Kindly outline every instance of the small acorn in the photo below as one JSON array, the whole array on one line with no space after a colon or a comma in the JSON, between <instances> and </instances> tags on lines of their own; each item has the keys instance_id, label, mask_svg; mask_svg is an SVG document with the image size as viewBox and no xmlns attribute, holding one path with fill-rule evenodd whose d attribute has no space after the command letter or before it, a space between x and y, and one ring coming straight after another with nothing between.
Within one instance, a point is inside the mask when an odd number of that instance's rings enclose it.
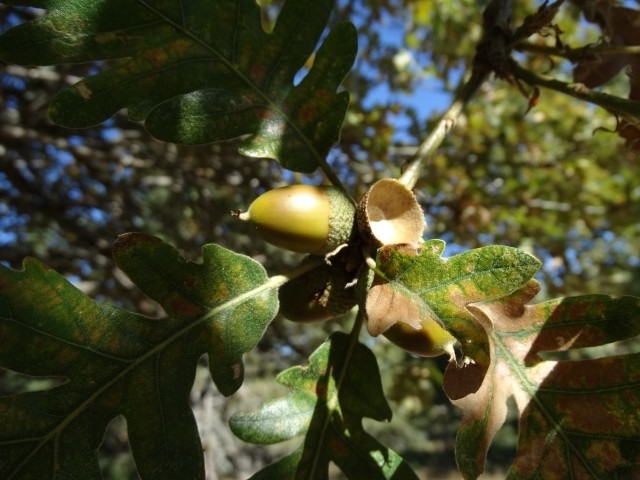
<instances>
[{"instance_id":1,"label":"small acorn","mask_svg":"<svg viewBox=\"0 0 640 480\"><path fill-rule=\"evenodd\" d=\"M305 323L325 321L347 312L356 304L356 297L354 281L354 274L350 273L344 263L334 256L331 264L324 263L317 268L309 271L283 285L279 290L280 312L284 317L294 322Z\"/></svg>"},{"instance_id":2,"label":"small acorn","mask_svg":"<svg viewBox=\"0 0 640 480\"><path fill-rule=\"evenodd\" d=\"M426 224L423 212L412 191L399 181L394 179L383 179L373 184L360 201L357 208L357 221L361 236L368 242L376 247L394 244L416 244L421 243Z\"/></svg>"},{"instance_id":3,"label":"small acorn","mask_svg":"<svg viewBox=\"0 0 640 480\"><path fill-rule=\"evenodd\" d=\"M455 338L435 320L431 318L424 318L421 322L421 329L416 329L404 322L397 322L386 330L383 335L394 344L415 355L426 357L434 357L444 354L448 354L451 358L455 358L455 353L453 347L456 342Z\"/></svg>"},{"instance_id":4,"label":"small acorn","mask_svg":"<svg viewBox=\"0 0 640 480\"><path fill-rule=\"evenodd\" d=\"M351 201L342 191L332 186L292 185L268 191L257 198L250 206L247 212L236 214L242 220L249 221L255 228L257 234L269 243L291 251L319 255L331 252L339 246L348 242L354 230L355 218L355 207Z\"/></svg>"}]
</instances>

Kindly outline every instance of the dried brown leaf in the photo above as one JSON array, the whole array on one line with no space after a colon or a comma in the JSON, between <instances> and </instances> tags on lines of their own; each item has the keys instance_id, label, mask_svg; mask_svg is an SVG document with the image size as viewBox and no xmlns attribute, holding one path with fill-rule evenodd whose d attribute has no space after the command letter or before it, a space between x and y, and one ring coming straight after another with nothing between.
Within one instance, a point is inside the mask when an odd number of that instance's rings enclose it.
<instances>
[{"instance_id":1,"label":"dried brown leaf","mask_svg":"<svg viewBox=\"0 0 640 480\"><path fill-rule=\"evenodd\" d=\"M629 99L634 100L640 99L640 60L638 56L628 53L617 53L599 54L595 59L591 56L583 59L576 63L574 70L574 81L583 84L589 88L594 88L602 85L609 81L623 69L628 66L630 87ZM589 9L584 11L587 19L599 25L607 39L603 44L604 46L617 47L640 45L640 11L625 7L617 6L606 0L602 0L590 5ZM621 137L625 139L628 147L634 149L640 149L640 121L636 118L621 118L619 123L618 132Z\"/></svg>"},{"instance_id":2,"label":"dried brown leaf","mask_svg":"<svg viewBox=\"0 0 640 480\"><path fill-rule=\"evenodd\" d=\"M573 75L574 81L582 84L591 89L602 85L608 82L626 66L630 61L630 56L622 54L598 56L594 59L585 60L578 62L574 68Z\"/></svg>"},{"instance_id":3,"label":"dried brown leaf","mask_svg":"<svg viewBox=\"0 0 640 480\"><path fill-rule=\"evenodd\" d=\"M520 431L517 455L509 473L509 478L631 478L640 468L640 354L569 361L549 356L549 352L560 352L603 345L640 335L640 299L633 297L612 298L602 295L565 298L533 305L526 305L539 289L534 281L508 298L468 307L489 337L491 362L485 376L474 363L458 367L451 362L445 375L445 390L452 400L463 412L456 452L459 466L466 478L476 478L483 470L487 450L494 436L506 419L508 398L514 398L520 419Z\"/></svg>"}]
</instances>

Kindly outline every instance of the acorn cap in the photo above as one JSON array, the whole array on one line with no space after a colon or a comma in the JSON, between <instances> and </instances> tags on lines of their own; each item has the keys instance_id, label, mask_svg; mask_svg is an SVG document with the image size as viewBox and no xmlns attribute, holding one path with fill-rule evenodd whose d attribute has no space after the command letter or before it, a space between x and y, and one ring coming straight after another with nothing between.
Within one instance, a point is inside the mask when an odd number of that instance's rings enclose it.
<instances>
[{"instance_id":1,"label":"acorn cap","mask_svg":"<svg viewBox=\"0 0 640 480\"><path fill-rule=\"evenodd\" d=\"M238 214L239 218L253 224L258 235L268 242L285 249L301 253L322 254L329 253L341 245L348 242L354 229L355 219L355 206L343 192L332 186L292 185L271 190L259 196L250 206L247 212Z\"/></svg>"},{"instance_id":2,"label":"acorn cap","mask_svg":"<svg viewBox=\"0 0 640 480\"><path fill-rule=\"evenodd\" d=\"M301 323L305 323L325 321L347 312L356 304L355 287L353 283L354 274L348 272L344 263L334 258L332 264L322 264L317 268L309 271L283 285L279 290L280 312L283 316L290 320Z\"/></svg>"},{"instance_id":3,"label":"acorn cap","mask_svg":"<svg viewBox=\"0 0 640 480\"><path fill-rule=\"evenodd\" d=\"M399 181L394 179L382 179L371 186L359 203L357 209L357 222L362 238L373 245L378 246L407 243L412 244L420 243L426 226L423 212L412 191Z\"/></svg>"}]
</instances>

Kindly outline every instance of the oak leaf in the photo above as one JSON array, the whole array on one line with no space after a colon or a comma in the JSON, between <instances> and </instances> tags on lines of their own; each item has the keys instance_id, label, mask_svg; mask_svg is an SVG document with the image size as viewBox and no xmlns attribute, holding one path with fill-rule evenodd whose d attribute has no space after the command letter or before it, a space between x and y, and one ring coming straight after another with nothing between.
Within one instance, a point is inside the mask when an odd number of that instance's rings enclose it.
<instances>
[{"instance_id":1,"label":"oak leaf","mask_svg":"<svg viewBox=\"0 0 640 480\"><path fill-rule=\"evenodd\" d=\"M125 107L131 120L145 122L146 129L161 140L183 144L202 144L243 137L239 150L245 155L277 159L285 168L305 172L314 171L336 141L349 101L349 93L336 91L353 64L357 48L357 35L353 24L345 23L334 26L314 55L314 49L322 36L335 0L289 0L284 3L272 32L266 32L262 25L260 8L254 0L208 0L154 2L123 0L105 0L98 2L67 0L48 2L37 0L14 0L3 2L49 9L46 14L9 30L0 37L0 58L6 62L24 65L49 65L102 61L102 71L84 79L59 93L52 102L49 113L53 121L65 127L80 128L98 125ZM313 54L313 65L306 65ZM307 73L301 80L296 76Z\"/></svg>"},{"instance_id":2,"label":"oak leaf","mask_svg":"<svg viewBox=\"0 0 640 480\"><path fill-rule=\"evenodd\" d=\"M583 59L577 62L574 71L574 81L583 84L589 88L597 88L610 80L624 68L628 66L628 72L630 88L628 99L633 100L640 100L640 56L634 53L613 52L596 55L585 55ZM616 47L635 46L640 45L640 11L626 7L615 5L605 0L601 0L584 6L587 18L600 26L606 38L599 46ZM640 149L640 118L621 115L618 120L618 134L625 139L628 146L636 150Z\"/></svg>"},{"instance_id":3,"label":"oak leaf","mask_svg":"<svg viewBox=\"0 0 640 480\"><path fill-rule=\"evenodd\" d=\"M67 478L100 479L101 475L96 453L110 420L122 414L126 419L131 450L141 478L204 478L202 448L195 419L189 405L189 398L198 362L205 353L209 355L211 376L221 392L229 396L242 385L244 371L242 355L256 345L278 309L276 290L264 287L267 277L264 268L253 260L215 245L203 246L203 263L186 262L175 249L156 238L137 233L120 236L114 248L116 262L144 292L163 306L168 317L153 319L92 300L55 272L33 259L24 260L24 270L16 271L0 265L0 367L26 375L59 379L54 388L0 397L0 478Z\"/></svg>"},{"instance_id":4,"label":"oak leaf","mask_svg":"<svg viewBox=\"0 0 640 480\"><path fill-rule=\"evenodd\" d=\"M527 302L540 290L537 282L532 281L509 297L468 307L489 338L491 362L486 372L473 363L461 366L450 363L445 374L444 387L451 400L463 413L456 443L456 454L459 467L465 478L476 478L482 473L487 452L493 438L506 419L508 398L513 398L518 409L520 431L517 454L507 478L518 479L549 478L575 479L596 478L635 478L640 469L640 353L577 360L557 358L560 353L575 354L588 347L595 347L631 338L640 334L640 299L633 297L612 298L604 295L593 295L564 298L527 306Z\"/></svg>"},{"instance_id":5,"label":"oak leaf","mask_svg":"<svg viewBox=\"0 0 640 480\"><path fill-rule=\"evenodd\" d=\"M335 333L310 356L308 367L296 366L281 373L276 380L292 390L282 398L268 401L258 412L234 415L230 421L231 430L243 441L260 444L272 444L299 437L305 439L295 451L252 476L252 480L289 479L328 479L329 463L334 462L351 479L389 480L394 479L418 480L416 475L399 455L386 447L363 429L362 418L371 418L379 421L390 420L392 413L383 393L380 375L374 354L363 344L352 342L345 333Z\"/></svg>"},{"instance_id":6,"label":"oak leaf","mask_svg":"<svg viewBox=\"0 0 640 480\"><path fill-rule=\"evenodd\" d=\"M366 306L369 332L373 335L381 333L399 320L419 329L421 320L426 317L436 322L452 333L461 343L463 353L481 364L487 364L487 339L466 307L472 303L492 300L509 294L518 289L529 280L539 267L540 263L536 258L518 249L494 245L471 250L448 258L441 257L446 244L441 240L429 240L418 247L411 245L389 245L379 249L376 262L377 276L368 295Z\"/></svg>"}]
</instances>

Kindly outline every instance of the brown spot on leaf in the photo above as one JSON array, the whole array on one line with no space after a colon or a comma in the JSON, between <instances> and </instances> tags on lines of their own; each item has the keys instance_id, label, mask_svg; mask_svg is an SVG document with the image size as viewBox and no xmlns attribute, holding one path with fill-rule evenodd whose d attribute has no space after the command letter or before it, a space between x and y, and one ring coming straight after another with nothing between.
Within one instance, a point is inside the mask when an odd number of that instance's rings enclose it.
<instances>
[{"instance_id":1,"label":"brown spot on leaf","mask_svg":"<svg viewBox=\"0 0 640 480\"><path fill-rule=\"evenodd\" d=\"M190 301L186 298L182 296L175 296L170 299L170 309L171 313L180 317L181 318L191 318L196 317L202 315L203 312L201 308Z\"/></svg>"},{"instance_id":2,"label":"brown spot on leaf","mask_svg":"<svg viewBox=\"0 0 640 480\"><path fill-rule=\"evenodd\" d=\"M264 121L273 119L275 116L274 112L272 110L265 108L256 108L255 112L257 117Z\"/></svg>"},{"instance_id":3,"label":"brown spot on leaf","mask_svg":"<svg viewBox=\"0 0 640 480\"><path fill-rule=\"evenodd\" d=\"M265 68L263 64L253 64L250 68L250 75L256 82L257 83L261 83L263 80L266 72Z\"/></svg>"},{"instance_id":4,"label":"brown spot on leaf","mask_svg":"<svg viewBox=\"0 0 640 480\"><path fill-rule=\"evenodd\" d=\"M298 116L301 123L308 123L314 119L317 115L317 110L314 105L306 105L301 108L300 113Z\"/></svg>"},{"instance_id":5,"label":"brown spot on leaf","mask_svg":"<svg viewBox=\"0 0 640 480\"><path fill-rule=\"evenodd\" d=\"M78 93L84 100L88 100L92 98L93 93L91 89L84 83L78 83L75 87L75 88Z\"/></svg>"}]
</instances>

